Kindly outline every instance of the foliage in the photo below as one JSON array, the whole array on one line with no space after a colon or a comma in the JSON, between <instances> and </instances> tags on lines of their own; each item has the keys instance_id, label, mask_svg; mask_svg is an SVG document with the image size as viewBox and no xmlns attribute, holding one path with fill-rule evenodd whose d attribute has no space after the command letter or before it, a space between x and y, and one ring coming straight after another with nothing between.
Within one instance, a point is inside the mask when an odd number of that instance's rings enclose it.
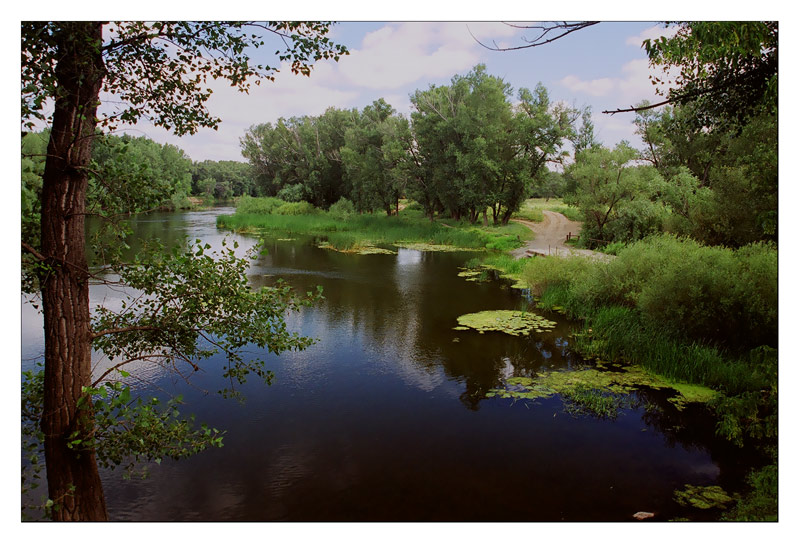
<instances>
[{"instance_id":1,"label":"foliage","mask_svg":"<svg viewBox=\"0 0 800 544\"><path fill-rule=\"evenodd\" d=\"M712 126L733 122L740 122L754 113L777 112L778 22L696 21L677 23L678 31L671 37L662 37L655 40L647 39L644 43L651 65L675 69L679 72L674 81L666 81L670 85L668 98L683 105L693 101L699 114L696 120L703 126ZM661 83L660 78L652 77L655 83Z\"/></svg>"},{"instance_id":2,"label":"foliage","mask_svg":"<svg viewBox=\"0 0 800 544\"><path fill-rule=\"evenodd\" d=\"M777 463L772 463L749 474L747 480L751 488L750 492L743 497L738 498L735 505L722 516L722 520L731 521L778 521L778 468Z\"/></svg>"},{"instance_id":3,"label":"foliage","mask_svg":"<svg viewBox=\"0 0 800 544\"><path fill-rule=\"evenodd\" d=\"M345 144L340 150L345 171L349 197L358 211L370 211L376 208L383 209L388 216L399 207L399 201L405 192L406 176L404 170L411 138L407 120L397 115L394 109L381 98L363 109L361 113L354 117L354 122L345 132Z\"/></svg>"},{"instance_id":4,"label":"foliage","mask_svg":"<svg viewBox=\"0 0 800 544\"><path fill-rule=\"evenodd\" d=\"M212 93L206 86L208 79L225 79L241 91L247 91L253 77L273 80L278 67L251 63L251 48L266 46L265 35L273 36L281 49L277 54L279 62L289 62L292 73L309 75L314 61L325 59L337 60L348 51L326 37L331 23L319 22L194 22L190 21L160 22L128 21L109 24L107 41L102 44L87 44L101 49L105 66L109 68L105 78L103 91L118 96L120 106L116 111L99 122L110 129L121 123L134 123L143 117L179 135L192 134L200 127L217 127L220 121L205 108L205 103ZM70 31L69 24L39 21L22 23L22 122L32 119L47 120L44 110L45 101L56 94L58 47L59 34Z\"/></svg>"},{"instance_id":5,"label":"foliage","mask_svg":"<svg viewBox=\"0 0 800 544\"><path fill-rule=\"evenodd\" d=\"M283 314L301 304L284 287L252 292L247 284L247 261L236 258L232 250L223 252L217 261L204 254L205 246L167 257L156 252L126 264L119 257L127 230L115 219L161 204L186 200L192 178L181 151L168 145L160 148L161 172L155 172L156 147L132 140L105 148L108 137L94 148L104 156L90 165L93 144L100 128L110 130L145 119L178 135L193 134L201 127L216 128L220 121L204 107L211 94L208 78L225 80L245 92L252 77L274 78L275 67L251 63L252 49L265 45L264 33L276 38L278 62L290 64L292 72L309 75L314 61L337 58L348 51L325 36L331 23L279 22L63 22L33 22L21 24L22 79L22 125L30 129L38 120L52 125L42 179L42 240L23 239L23 247L38 265L45 320L69 319L68 326L45 328L45 378L43 392L42 428L46 430L48 489L57 509L57 519L105 519L107 515L94 454L105 446L91 441L96 417L80 391L102 393L98 383L90 384L89 357L93 347L114 359L115 370L134 360L182 361L197 369L197 359L222 350L228 360L224 375L239 383L252 373L269 380L262 361L248 361L240 351L251 343L275 352L306 347L310 341L287 332ZM86 289L89 271L84 253L86 212L103 215L117 238L106 261L123 283L142 294L125 302L122 312L89 307ZM137 406L137 419L155 427L164 421L147 402ZM101 92L116 97L108 115L97 116ZM90 453L69 451L64 445L66 434L78 430L70 439ZM108 417L124 416L122 400ZM163 434L151 446L168 441L174 438ZM32 216L37 211L27 198L26 209ZM222 186L221 193L226 197L233 188ZM128 391L114 390L123 400ZM55 114L46 114L53 100ZM67 334L71 327L80 332Z\"/></svg>"},{"instance_id":6,"label":"foliage","mask_svg":"<svg viewBox=\"0 0 800 544\"><path fill-rule=\"evenodd\" d=\"M249 164L236 161L216 161L207 160L200 162L193 162L191 167L192 187L192 194L199 194L207 192L198 185L202 180L213 179L215 183L211 193L218 199L223 199L245 195L255 196L256 188Z\"/></svg>"},{"instance_id":7,"label":"foliage","mask_svg":"<svg viewBox=\"0 0 800 544\"><path fill-rule=\"evenodd\" d=\"M220 252L209 252L210 245L198 242L186 250L175 249L167 255L158 247L136 258L133 263L114 266L121 282L140 293L137 297L124 302L120 311L116 312L104 307L98 308L92 323L94 340L93 347L115 362L112 370L134 361L155 361L178 371L180 363L193 372L199 370L198 361L219 353L223 353L228 362L223 368L223 377L230 379L231 386L219 392L226 395L234 393L236 383L243 383L251 373L269 383L271 376L260 359L248 360L243 353L245 347L252 344L273 353L304 349L313 341L288 331L284 315L316 300L310 292L306 298L296 298L287 287L262 288L254 292L249 286L247 276L248 260L236 257L235 247L223 247Z\"/></svg>"},{"instance_id":8,"label":"foliage","mask_svg":"<svg viewBox=\"0 0 800 544\"><path fill-rule=\"evenodd\" d=\"M581 153L578 160L568 168L567 175L574 180L575 192L565 197L565 203L577 207L583 216L584 225L581 234L581 239L585 246L593 247L597 241L623 241L636 240L661 230L662 208L652 201L660 179L655 169L632 164L639 154L624 141L613 150L602 147L595 147Z\"/></svg>"},{"instance_id":9,"label":"foliage","mask_svg":"<svg viewBox=\"0 0 800 544\"><path fill-rule=\"evenodd\" d=\"M191 193L191 161L181 149L169 144L159 144L145 137L98 135L93 144L92 155L92 172L87 200L90 210L99 215L108 215L108 211L132 213L152 210L157 207L170 207L173 200L182 201Z\"/></svg>"},{"instance_id":10,"label":"foliage","mask_svg":"<svg viewBox=\"0 0 800 544\"><path fill-rule=\"evenodd\" d=\"M241 140L242 154L248 160L254 174L257 188L262 195L273 196L285 188L298 185L302 187L302 198L321 208L326 208L348 193L348 189L340 150L345 144L345 134L348 128L354 125L358 112L328 108L323 115L296 117L288 119L280 118L274 126L270 123L256 125L250 128Z\"/></svg>"},{"instance_id":11,"label":"foliage","mask_svg":"<svg viewBox=\"0 0 800 544\"><path fill-rule=\"evenodd\" d=\"M238 200L236 211L240 214L273 214L275 209L286 203L285 201L275 197L253 197L245 196Z\"/></svg>"},{"instance_id":12,"label":"foliage","mask_svg":"<svg viewBox=\"0 0 800 544\"><path fill-rule=\"evenodd\" d=\"M636 309L647 319L676 335L701 341L711 341L731 349L747 349L764 344L777 345L777 251L770 246L758 244L736 250L703 246L691 240L660 235L629 245L619 251L617 258L608 262L594 263L579 259L561 259L533 260L526 271L526 278L538 294L552 284L566 284L582 304L597 307L604 305L621 305Z\"/></svg>"},{"instance_id":13,"label":"foliage","mask_svg":"<svg viewBox=\"0 0 800 544\"><path fill-rule=\"evenodd\" d=\"M346 221L355 213L355 208L352 202L343 197L331 206L328 211L329 215L334 218Z\"/></svg>"},{"instance_id":14,"label":"foliage","mask_svg":"<svg viewBox=\"0 0 800 544\"><path fill-rule=\"evenodd\" d=\"M502 79L486 74L484 65L477 65L467 76L453 76L450 86L432 86L426 90L418 90L412 96L412 128L417 146L412 152L415 168L410 193L431 218L436 210L445 211L454 219L467 218L474 223L490 209L495 223L507 223L527 195L534 180L543 179L546 162L558 157L566 140L573 135L574 110L551 104L546 89L540 85L533 91L520 89L518 106L512 107L510 102L511 88Z\"/></svg>"},{"instance_id":15,"label":"foliage","mask_svg":"<svg viewBox=\"0 0 800 544\"><path fill-rule=\"evenodd\" d=\"M298 202L288 202L277 207L273 212L275 215L307 215L315 213L318 210L311 204L304 201Z\"/></svg>"},{"instance_id":16,"label":"foliage","mask_svg":"<svg viewBox=\"0 0 800 544\"><path fill-rule=\"evenodd\" d=\"M287 185L277 192L276 197L287 202L299 202L304 200L305 190L302 183L295 183L297 184Z\"/></svg>"}]
</instances>

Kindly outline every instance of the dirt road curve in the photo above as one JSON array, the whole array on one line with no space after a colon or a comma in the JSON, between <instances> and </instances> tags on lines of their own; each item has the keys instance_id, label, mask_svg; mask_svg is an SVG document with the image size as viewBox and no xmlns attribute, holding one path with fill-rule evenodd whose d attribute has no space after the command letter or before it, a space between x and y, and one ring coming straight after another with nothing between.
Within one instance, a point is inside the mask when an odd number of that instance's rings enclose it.
<instances>
[{"instance_id":1,"label":"dirt road curve","mask_svg":"<svg viewBox=\"0 0 800 544\"><path fill-rule=\"evenodd\" d=\"M583 256L606 260L612 256L592 251L581 249L576 249L565 244L567 234L577 235L581 229L581 223L567 219L564 215L553 211L543 210L544 220L539 223L523 220L513 220L530 228L535 234L535 238L527 242L523 247L513 250L510 254L516 259L529 257L535 254L542 255Z\"/></svg>"}]
</instances>

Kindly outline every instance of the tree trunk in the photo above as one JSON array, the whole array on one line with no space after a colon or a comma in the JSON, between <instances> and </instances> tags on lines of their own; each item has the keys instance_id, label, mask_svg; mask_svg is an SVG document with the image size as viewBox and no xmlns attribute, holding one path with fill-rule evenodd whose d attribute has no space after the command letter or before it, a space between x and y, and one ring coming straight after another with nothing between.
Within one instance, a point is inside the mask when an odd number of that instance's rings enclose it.
<instances>
[{"instance_id":1,"label":"tree trunk","mask_svg":"<svg viewBox=\"0 0 800 544\"><path fill-rule=\"evenodd\" d=\"M50 266L40 275L44 321L45 365L43 431L45 435L45 455L49 497L56 504L52 516L54 520L107 520L107 513L94 451L68 448L68 438L71 433L91 429L94 420L91 410L78 410L77 404L82 395L82 388L91 385L91 334L88 275L85 247L85 205L88 182L87 171L96 124L96 112L104 71L100 47L102 42L101 23L76 22L64 25L62 33L57 36L58 60L56 75L59 88L43 177L41 225L41 252Z\"/></svg>"}]
</instances>

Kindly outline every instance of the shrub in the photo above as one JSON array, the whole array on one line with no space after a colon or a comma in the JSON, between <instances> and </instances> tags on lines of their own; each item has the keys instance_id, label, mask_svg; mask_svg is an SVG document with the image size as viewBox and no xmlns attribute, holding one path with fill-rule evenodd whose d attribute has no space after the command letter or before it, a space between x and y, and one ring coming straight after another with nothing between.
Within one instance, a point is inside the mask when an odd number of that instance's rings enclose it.
<instances>
[{"instance_id":1,"label":"shrub","mask_svg":"<svg viewBox=\"0 0 800 544\"><path fill-rule=\"evenodd\" d=\"M282 188L276 195L276 197L287 202L299 202L305 199L305 190L303 184L297 183L298 184L288 185Z\"/></svg>"},{"instance_id":2,"label":"shrub","mask_svg":"<svg viewBox=\"0 0 800 544\"><path fill-rule=\"evenodd\" d=\"M328 211L329 215L337 219L346 220L355 213L355 208L352 202L346 198L342 197L335 203L331 205Z\"/></svg>"},{"instance_id":3,"label":"shrub","mask_svg":"<svg viewBox=\"0 0 800 544\"><path fill-rule=\"evenodd\" d=\"M551 286L560 285L568 289L570 299L576 307L593 308L615 305L637 310L644 319L676 335L736 349L749 349L763 344L777 347L777 249L765 244L757 244L734 250L721 247L707 247L691 240L678 238L671 235L659 235L632 244L619 250L617 258L608 262L593 262L575 258L559 258L533 259L523 274L536 295L540 295Z\"/></svg>"},{"instance_id":4,"label":"shrub","mask_svg":"<svg viewBox=\"0 0 800 544\"><path fill-rule=\"evenodd\" d=\"M236 210L237 214L250 214L265 215L274 213L274 210L287 202L274 197L252 197L244 195L238 202Z\"/></svg>"},{"instance_id":5,"label":"shrub","mask_svg":"<svg viewBox=\"0 0 800 544\"><path fill-rule=\"evenodd\" d=\"M277 215L311 215L316 213L317 209L311 204L302 200L301 202L288 202L276 207L273 213Z\"/></svg>"}]
</instances>

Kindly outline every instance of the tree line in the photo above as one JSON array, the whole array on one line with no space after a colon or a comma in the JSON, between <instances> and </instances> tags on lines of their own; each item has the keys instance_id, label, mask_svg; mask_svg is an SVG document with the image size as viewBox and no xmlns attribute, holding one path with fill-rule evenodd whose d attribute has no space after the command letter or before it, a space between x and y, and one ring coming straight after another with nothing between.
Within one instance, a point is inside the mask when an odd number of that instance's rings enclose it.
<instances>
[{"instance_id":1,"label":"tree line","mask_svg":"<svg viewBox=\"0 0 800 544\"><path fill-rule=\"evenodd\" d=\"M257 192L249 164L239 161L194 161L180 148L171 144L160 144L146 137L120 136L97 133L92 149L87 200L90 212L108 208L113 199L114 209L130 213L139 213L156 207L164 209L183 209L193 207L188 197L195 196L210 200L225 200L244 195L256 196ZM38 132L27 132L22 135L22 218L31 235L38 228L42 183L50 131L46 129ZM143 202L141 195L152 195ZM140 191L146 184L148 191Z\"/></svg>"},{"instance_id":2,"label":"tree line","mask_svg":"<svg viewBox=\"0 0 800 544\"><path fill-rule=\"evenodd\" d=\"M412 112L408 120L381 98L361 110L329 108L320 116L293 117L251 127L241 140L242 153L251 163L260 193L290 201L305 200L325 210L344 197L360 212L385 211L388 216L397 212L402 196L416 200L431 219L438 214L475 223L482 218L485 225L491 212L493 223L505 225L534 187L543 185L551 172L547 164L561 161L570 143L577 149L594 144L589 111L552 103L544 86L519 90L513 102L513 88L500 78L487 73L481 64L465 75L455 75L449 84L418 90L411 95Z\"/></svg>"}]
</instances>

